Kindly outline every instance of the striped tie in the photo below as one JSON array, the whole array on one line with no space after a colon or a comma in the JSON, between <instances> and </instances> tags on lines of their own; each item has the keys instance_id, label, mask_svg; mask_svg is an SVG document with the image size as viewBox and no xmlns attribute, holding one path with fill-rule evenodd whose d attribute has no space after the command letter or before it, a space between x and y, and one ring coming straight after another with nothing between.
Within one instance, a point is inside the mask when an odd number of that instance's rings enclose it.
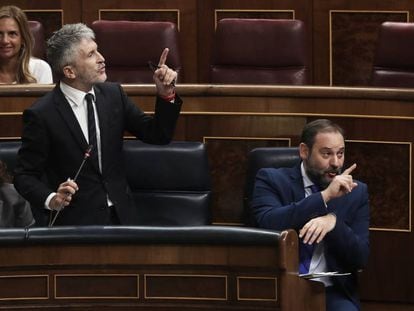
<instances>
[{"instance_id":1,"label":"striped tie","mask_svg":"<svg viewBox=\"0 0 414 311\"><path fill-rule=\"evenodd\" d=\"M92 147L91 153L89 161L93 162L96 167L99 168L98 151L97 141L96 130L95 116L93 106L93 95L89 93L85 95L85 98L87 103L88 121L88 133L89 143Z\"/></svg>"},{"instance_id":2,"label":"striped tie","mask_svg":"<svg viewBox=\"0 0 414 311\"><path fill-rule=\"evenodd\" d=\"M310 264L311 262L314 249L314 244L311 245L303 243L302 239L299 243L299 273L301 274L305 274L309 273ZM317 186L316 185L312 185L308 187L311 189L312 193L319 192L319 190Z\"/></svg>"}]
</instances>

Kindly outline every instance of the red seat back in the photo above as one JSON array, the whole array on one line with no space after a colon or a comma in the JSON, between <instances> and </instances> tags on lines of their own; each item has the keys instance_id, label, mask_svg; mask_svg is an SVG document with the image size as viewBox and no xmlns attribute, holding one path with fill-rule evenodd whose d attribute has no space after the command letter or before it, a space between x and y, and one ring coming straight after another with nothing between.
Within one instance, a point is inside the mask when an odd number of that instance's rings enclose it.
<instances>
[{"instance_id":1,"label":"red seat back","mask_svg":"<svg viewBox=\"0 0 414 311\"><path fill-rule=\"evenodd\" d=\"M168 22L126 21L109 21L101 20L93 22L91 27L95 32L98 49L105 59L108 81L113 81L121 83L153 83L152 74L148 66L148 61L158 64L159 58L164 48L168 47L170 51L167 60L167 65L174 69L181 68L178 44L178 32L175 24Z\"/></svg>"},{"instance_id":2,"label":"red seat back","mask_svg":"<svg viewBox=\"0 0 414 311\"><path fill-rule=\"evenodd\" d=\"M211 69L211 83L254 84L279 84L302 85L308 83L307 70L305 33L304 24L298 20L245 19L229 19L221 19L217 25L214 48L214 57Z\"/></svg>"},{"instance_id":3,"label":"red seat back","mask_svg":"<svg viewBox=\"0 0 414 311\"><path fill-rule=\"evenodd\" d=\"M385 87L414 87L414 23L390 22L386 22L381 25L372 74L371 85Z\"/></svg>"}]
</instances>

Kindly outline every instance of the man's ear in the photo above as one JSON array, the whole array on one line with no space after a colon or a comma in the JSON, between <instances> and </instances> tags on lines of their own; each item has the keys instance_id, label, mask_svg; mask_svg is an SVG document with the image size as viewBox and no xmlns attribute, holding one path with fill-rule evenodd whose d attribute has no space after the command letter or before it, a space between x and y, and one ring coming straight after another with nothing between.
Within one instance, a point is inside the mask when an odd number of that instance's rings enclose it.
<instances>
[{"instance_id":1,"label":"man's ear","mask_svg":"<svg viewBox=\"0 0 414 311\"><path fill-rule=\"evenodd\" d=\"M72 67L69 65L68 65L63 68L63 70L64 76L69 79L74 79L76 78L76 74Z\"/></svg>"},{"instance_id":2,"label":"man's ear","mask_svg":"<svg viewBox=\"0 0 414 311\"><path fill-rule=\"evenodd\" d=\"M304 143L300 143L299 147L299 151L301 159L304 160L308 158L310 154L310 150L308 146Z\"/></svg>"}]
</instances>

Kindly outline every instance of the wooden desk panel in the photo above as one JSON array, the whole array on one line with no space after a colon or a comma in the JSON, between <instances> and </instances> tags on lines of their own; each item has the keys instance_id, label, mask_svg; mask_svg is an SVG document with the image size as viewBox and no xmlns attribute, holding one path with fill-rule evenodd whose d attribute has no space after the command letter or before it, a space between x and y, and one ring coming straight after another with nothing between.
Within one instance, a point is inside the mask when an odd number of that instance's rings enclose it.
<instances>
[{"instance_id":1,"label":"wooden desk panel","mask_svg":"<svg viewBox=\"0 0 414 311\"><path fill-rule=\"evenodd\" d=\"M292 231L284 231L274 244L252 245L221 244L217 241L190 244L169 242L160 243L156 239L146 242L116 241L100 241L93 243L86 243L78 238L76 242L61 242L66 237L52 232L53 240L48 242L47 234L42 235L41 243L32 242L0 246L0 254L9 254L0 258L0 309L15 310L27 309L38 310L46 308L50 310L147 310L259 310L263 311L278 310L301 311L324 310L324 285L299 278L297 273L298 263L298 242L296 233ZM140 235L140 227L129 227L130 233ZM95 228L97 235L104 233Z\"/></svg>"}]
</instances>

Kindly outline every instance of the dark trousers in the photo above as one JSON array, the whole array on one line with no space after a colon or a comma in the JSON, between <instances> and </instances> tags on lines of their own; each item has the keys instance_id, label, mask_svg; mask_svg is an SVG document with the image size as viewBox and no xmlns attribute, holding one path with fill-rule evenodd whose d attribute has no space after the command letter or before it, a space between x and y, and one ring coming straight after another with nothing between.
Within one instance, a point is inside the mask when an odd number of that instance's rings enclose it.
<instances>
[{"instance_id":1,"label":"dark trousers","mask_svg":"<svg viewBox=\"0 0 414 311\"><path fill-rule=\"evenodd\" d=\"M359 311L359 307L355 305L355 303L351 300L341 291L332 286L326 288L326 311Z\"/></svg>"},{"instance_id":2,"label":"dark trousers","mask_svg":"<svg viewBox=\"0 0 414 311\"><path fill-rule=\"evenodd\" d=\"M120 221L118 216L116 210L115 206L112 206L107 208L108 213L107 218L106 225L120 225Z\"/></svg>"}]
</instances>

